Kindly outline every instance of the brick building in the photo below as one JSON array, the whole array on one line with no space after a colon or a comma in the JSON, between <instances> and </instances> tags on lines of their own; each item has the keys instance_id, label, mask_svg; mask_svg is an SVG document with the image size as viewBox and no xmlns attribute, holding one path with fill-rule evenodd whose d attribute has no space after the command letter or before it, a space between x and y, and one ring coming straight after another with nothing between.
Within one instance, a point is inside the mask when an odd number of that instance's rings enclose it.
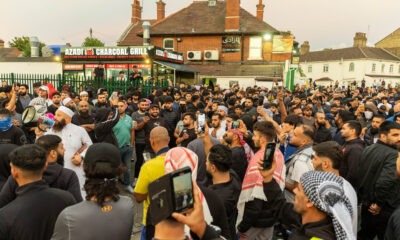
<instances>
[{"instance_id":1,"label":"brick building","mask_svg":"<svg viewBox=\"0 0 400 240\"><path fill-rule=\"evenodd\" d=\"M392 53L397 56L400 57L400 28L398 28L398 29L391 33L387 36L375 44L375 47L382 48L384 48Z\"/></svg>"},{"instance_id":2,"label":"brick building","mask_svg":"<svg viewBox=\"0 0 400 240\"><path fill-rule=\"evenodd\" d=\"M151 25L151 37L150 44L156 46L183 53L186 65L200 71L200 79L205 80L213 80L225 87L237 81L243 86L258 85L266 85L275 78L279 80L282 77L284 62L292 57L293 41L293 36L289 34L283 34L278 30L263 21L264 17L264 5L261 0L255 8L256 16L240 7L240 0L217 0L195 1L188 6L165 18L165 3L161 0L156 3L157 9L157 19L145 20L141 18L141 8L139 0L134 0L132 7L132 14L131 23L118 41L118 45L122 46L143 44L141 24L145 21L149 21Z\"/></svg>"}]
</instances>

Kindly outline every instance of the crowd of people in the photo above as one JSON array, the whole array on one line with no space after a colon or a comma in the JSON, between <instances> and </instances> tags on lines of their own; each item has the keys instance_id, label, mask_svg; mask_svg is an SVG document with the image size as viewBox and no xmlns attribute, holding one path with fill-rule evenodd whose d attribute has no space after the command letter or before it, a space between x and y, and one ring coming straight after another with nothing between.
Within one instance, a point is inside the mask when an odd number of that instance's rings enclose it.
<instances>
[{"instance_id":1,"label":"crowd of people","mask_svg":"<svg viewBox=\"0 0 400 240\"><path fill-rule=\"evenodd\" d=\"M276 84L270 88L254 86L245 88L235 85L228 89L215 86L182 84L161 89L157 87L146 97L140 87L118 90L111 93L105 88L89 89L71 94L69 86L64 86L61 92L56 91L52 85L45 83L35 83L32 91L27 84L12 84L0 88L0 239L131 239L134 215L133 200L143 204L141 239L329 239L400 239L400 88L384 86L339 87L338 83L332 86L296 86L292 91ZM152 209L148 186L163 175L184 167L191 168L194 191L194 208L184 213L173 213L171 217L153 225L152 217L158 213ZM276 142L271 170L263 168L266 144ZM203 127L201 118L205 118L206 123Z\"/></svg>"}]
</instances>

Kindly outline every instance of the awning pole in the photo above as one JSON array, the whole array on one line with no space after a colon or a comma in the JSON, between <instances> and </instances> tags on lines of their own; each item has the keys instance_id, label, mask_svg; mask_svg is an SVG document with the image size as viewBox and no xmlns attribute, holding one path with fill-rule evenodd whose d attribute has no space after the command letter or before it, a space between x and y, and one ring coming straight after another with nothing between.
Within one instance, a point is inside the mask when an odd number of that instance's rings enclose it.
<instances>
[{"instance_id":1,"label":"awning pole","mask_svg":"<svg viewBox=\"0 0 400 240\"><path fill-rule=\"evenodd\" d=\"M173 87L177 86L176 85L176 71L174 68L174 82Z\"/></svg>"}]
</instances>

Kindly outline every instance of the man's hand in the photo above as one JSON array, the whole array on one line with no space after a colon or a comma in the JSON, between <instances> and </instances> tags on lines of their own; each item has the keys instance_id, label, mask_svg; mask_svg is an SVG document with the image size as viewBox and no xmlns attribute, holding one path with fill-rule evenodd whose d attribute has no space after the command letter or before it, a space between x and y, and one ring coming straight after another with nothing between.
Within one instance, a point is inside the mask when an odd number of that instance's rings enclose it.
<instances>
[{"instance_id":1,"label":"man's hand","mask_svg":"<svg viewBox=\"0 0 400 240\"><path fill-rule=\"evenodd\" d=\"M372 215L378 215L380 213L381 209L382 208L377 205L377 204L373 203L374 204L371 204L368 210Z\"/></svg>"},{"instance_id":2,"label":"man's hand","mask_svg":"<svg viewBox=\"0 0 400 240\"><path fill-rule=\"evenodd\" d=\"M145 116L143 119L143 121L145 124L149 122L150 121L150 117L149 116Z\"/></svg>"},{"instance_id":3,"label":"man's hand","mask_svg":"<svg viewBox=\"0 0 400 240\"><path fill-rule=\"evenodd\" d=\"M189 135L187 133L183 133L182 138L182 139L187 140L185 139L189 139Z\"/></svg>"},{"instance_id":4,"label":"man's hand","mask_svg":"<svg viewBox=\"0 0 400 240\"><path fill-rule=\"evenodd\" d=\"M277 97L278 101L284 101L284 93L281 91L280 90L277 94Z\"/></svg>"},{"instance_id":5,"label":"man's hand","mask_svg":"<svg viewBox=\"0 0 400 240\"><path fill-rule=\"evenodd\" d=\"M82 161L82 156L81 158L80 154L75 154L72 158L71 160L74 165L79 166L81 165Z\"/></svg>"},{"instance_id":6,"label":"man's hand","mask_svg":"<svg viewBox=\"0 0 400 240\"><path fill-rule=\"evenodd\" d=\"M189 226L190 230L196 234L199 238L202 238L205 232L206 227L206 223L204 218L202 204L199 197L198 187L196 183L194 181L193 183L194 207L184 214L180 213L172 213L172 215L177 221Z\"/></svg>"},{"instance_id":7,"label":"man's hand","mask_svg":"<svg viewBox=\"0 0 400 240\"><path fill-rule=\"evenodd\" d=\"M12 122L14 126L19 127L19 121L15 119L12 119Z\"/></svg>"}]
</instances>

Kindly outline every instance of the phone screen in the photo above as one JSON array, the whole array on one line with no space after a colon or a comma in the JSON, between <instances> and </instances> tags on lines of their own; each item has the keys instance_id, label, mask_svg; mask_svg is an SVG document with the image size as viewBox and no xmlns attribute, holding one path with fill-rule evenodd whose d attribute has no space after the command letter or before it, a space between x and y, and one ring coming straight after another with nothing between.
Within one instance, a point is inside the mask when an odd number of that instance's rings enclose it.
<instances>
[{"instance_id":1,"label":"phone screen","mask_svg":"<svg viewBox=\"0 0 400 240\"><path fill-rule=\"evenodd\" d=\"M200 134L204 133L205 129L205 123L206 119L205 118L205 114L199 114L198 117L198 133Z\"/></svg>"},{"instance_id":2,"label":"phone screen","mask_svg":"<svg viewBox=\"0 0 400 240\"><path fill-rule=\"evenodd\" d=\"M275 149L276 145L276 143L267 143L265 150L264 156L264 160L263 167L265 169L271 169L274 156Z\"/></svg>"},{"instance_id":3,"label":"phone screen","mask_svg":"<svg viewBox=\"0 0 400 240\"><path fill-rule=\"evenodd\" d=\"M239 128L240 124L240 122L238 121L233 121L232 124L232 129L236 129Z\"/></svg>"},{"instance_id":4,"label":"phone screen","mask_svg":"<svg viewBox=\"0 0 400 240\"><path fill-rule=\"evenodd\" d=\"M182 212L189 209L193 207L194 200L193 195L193 190L191 172L189 171L187 172L181 172L174 176L172 180L173 184L174 197L175 207L175 212Z\"/></svg>"}]
</instances>

